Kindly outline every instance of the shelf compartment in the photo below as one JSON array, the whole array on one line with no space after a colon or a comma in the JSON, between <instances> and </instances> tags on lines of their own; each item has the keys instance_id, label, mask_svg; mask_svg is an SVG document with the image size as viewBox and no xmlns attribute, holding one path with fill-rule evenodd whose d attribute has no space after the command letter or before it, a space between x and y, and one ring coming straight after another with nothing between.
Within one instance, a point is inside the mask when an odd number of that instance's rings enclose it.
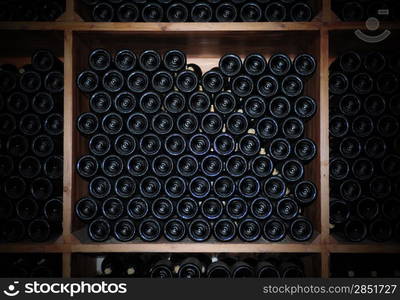
<instances>
[{"instance_id":1,"label":"shelf compartment","mask_svg":"<svg viewBox=\"0 0 400 300\"><path fill-rule=\"evenodd\" d=\"M80 71L87 68L87 58L90 51L99 47L108 49L114 54L116 50L126 48L131 49L138 53L146 49L154 49L163 53L167 50L174 48L184 51L188 57L188 62L198 64L204 72L218 65L219 58L226 53L231 52L238 53L241 57L254 52L259 52L268 58L278 50L293 57L300 53L309 53L315 56L318 63L316 74L307 82L305 94L314 98L319 106L320 92L320 84L319 80L320 64L319 32L315 31L293 32L280 31L276 32L208 32L155 32L151 33L143 32L132 33L108 31L94 35L89 32L73 32L74 46L73 76L74 80ZM77 219L73 210L76 202L82 197L87 196L87 182L80 178L73 168L71 213L72 217L72 231L81 243L89 242L88 238L85 233L82 234L83 223ZM79 134L74 124L72 141L73 155L73 162L74 167L79 157L88 152L87 139ZM319 149L324 146L320 144L320 114L318 109L316 116L306 124L306 135L315 141ZM321 196L318 200L305 210L305 215L309 217L315 226L316 237L321 232L320 209ZM74 120L81 113L89 110L87 96L80 92L75 88L73 92ZM320 192L320 154L311 164L306 166L305 178L312 180Z\"/></svg>"},{"instance_id":2,"label":"shelf compartment","mask_svg":"<svg viewBox=\"0 0 400 300\"><path fill-rule=\"evenodd\" d=\"M170 253L142 253L135 253L130 255L139 257L143 259L143 263L141 266L149 269L153 263L152 260L170 256L173 258L176 257L180 260L198 255L205 258L217 256L220 259L235 257L235 259L258 259L269 258L283 260L289 260L298 259L304 267L304 272L306 277L320 277L320 254L301 253L301 252L288 254L278 253L269 254L247 253L226 253L222 252L205 254L201 252L196 252L188 253L182 252L178 254ZM98 253L73 253L71 259L71 277L75 278L96 277L102 276L101 267L101 263L107 255L114 254L118 255L118 257L123 257L129 253L116 253L100 252Z\"/></svg>"}]
</instances>

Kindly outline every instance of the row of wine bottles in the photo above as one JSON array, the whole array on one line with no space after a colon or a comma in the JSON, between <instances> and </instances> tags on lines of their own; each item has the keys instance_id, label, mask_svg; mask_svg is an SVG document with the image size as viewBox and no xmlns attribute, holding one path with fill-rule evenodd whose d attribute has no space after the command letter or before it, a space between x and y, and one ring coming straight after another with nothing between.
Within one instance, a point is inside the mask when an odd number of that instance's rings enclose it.
<instances>
[{"instance_id":1,"label":"row of wine bottles","mask_svg":"<svg viewBox=\"0 0 400 300\"><path fill-rule=\"evenodd\" d=\"M283 255L279 256L265 255L246 255L237 256L221 254L217 256L213 256L204 254L155 254L151 255L129 254L109 254L103 257L100 256L95 259L101 260L101 266L99 269L99 276L104 277L169 278L280 278L298 278L306 276L304 268L304 264L300 257L296 255Z\"/></svg>"},{"instance_id":2,"label":"row of wine bottles","mask_svg":"<svg viewBox=\"0 0 400 300\"><path fill-rule=\"evenodd\" d=\"M0 239L9 242L21 241L26 238L36 242L43 242L54 238L62 232L61 225L62 221L63 153L63 64L50 50L37 50L32 56L30 64L18 69L15 65L3 64L0 68L0 133L1 137L0 150L0 165L1 191L3 195L0 205Z\"/></svg>"},{"instance_id":3,"label":"row of wine bottles","mask_svg":"<svg viewBox=\"0 0 400 300\"><path fill-rule=\"evenodd\" d=\"M330 269L331 277L338 278L400 278L400 265L398 259L398 254L331 254Z\"/></svg>"},{"instance_id":4,"label":"row of wine bottles","mask_svg":"<svg viewBox=\"0 0 400 300\"><path fill-rule=\"evenodd\" d=\"M21 0L5 0L0 2L0 21L54 21L60 17L65 11L65 0L33 0L29 1Z\"/></svg>"},{"instance_id":5,"label":"row of wine bottles","mask_svg":"<svg viewBox=\"0 0 400 300\"><path fill-rule=\"evenodd\" d=\"M382 1L370 0L332 0L332 9L342 21L354 21L352 22L360 21L364 21L370 18L376 18L382 21L391 21L400 19L400 6L397 0L386 0Z\"/></svg>"},{"instance_id":6,"label":"row of wine bottles","mask_svg":"<svg viewBox=\"0 0 400 300\"><path fill-rule=\"evenodd\" d=\"M113 21L122 22L281 22L285 21L298 22L308 22L312 20L314 16L314 11L308 0L299 1L287 0L276 0L272 1L258 0L254 1L234 0L229 1L209 0L200 1L194 0L182 0L180 4L169 0L155 0L151 1L141 0L136 1L116 0L81 0L87 5L92 21L99 22L109 22Z\"/></svg>"},{"instance_id":7,"label":"row of wine bottles","mask_svg":"<svg viewBox=\"0 0 400 300\"><path fill-rule=\"evenodd\" d=\"M207 218L198 218L191 221L174 217L173 205L168 199L160 198L151 205L152 211L157 218L147 217L149 204L141 198L133 198L127 206L128 216L123 216L124 206L115 199L105 201L104 213L108 218L98 217L92 221L88 221L88 234L91 240L98 242L104 242L112 237L121 242L127 242L139 238L146 242L153 242L158 240L163 236L167 241L178 242L188 237L194 242L205 242L213 236L217 241L224 242L231 241L238 237L242 240L248 242L253 242L258 240L262 237L271 242L278 242L284 239L287 235L295 241L302 242L310 240L313 236L313 226L310 220L301 216L296 202L289 198L281 200L278 204L277 210L280 218L273 216L270 208L261 206L271 204L261 198L252 202L253 210L256 217L247 217L242 215L246 213L246 206L241 199L231 199L229 215L223 215L223 205L218 199L210 198L201 204L202 213ZM89 198L83 198L76 204L76 212L79 218L86 220L94 217L97 213L97 203ZM186 218L189 212L192 220L197 214L195 206L190 203L184 209L192 210L181 215ZM116 210L122 218L114 219ZM111 207L112 203L117 203L115 207ZM183 199L188 203L190 199Z\"/></svg>"},{"instance_id":8,"label":"row of wine bottles","mask_svg":"<svg viewBox=\"0 0 400 300\"><path fill-rule=\"evenodd\" d=\"M118 52L113 59L108 51L102 49L98 49L91 52L89 58L89 63L91 70L82 71L77 78L78 87L82 92L91 93L103 89L109 93L117 93L125 90L135 93L142 93L153 90L160 94L168 94L173 90L188 94L198 91L201 84L202 91L208 94L218 94L223 90L230 90L236 97L245 98L257 92L260 96L272 97L280 93L286 97L295 98L300 96L304 89L304 80L316 71L316 61L310 54L300 54L292 61L286 54L276 54L270 57L269 62L262 54L251 54L247 56L243 64L241 58L234 54L229 54L222 57L218 67L202 74L200 67L194 64L186 65L186 57L183 52L176 50L168 51L162 60L159 52L148 50L141 53L139 58L129 50L123 50ZM152 97L158 97L148 92L142 101ZM106 98L108 94L100 94L101 98ZM200 97L197 94L193 101Z\"/></svg>"},{"instance_id":9,"label":"row of wine bottles","mask_svg":"<svg viewBox=\"0 0 400 300\"><path fill-rule=\"evenodd\" d=\"M0 264L0 278L51 278L62 277L62 257L58 254L46 254L38 253L26 254L14 253L12 254L2 254Z\"/></svg>"},{"instance_id":10,"label":"row of wine bottles","mask_svg":"<svg viewBox=\"0 0 400 300\"><path fill-rule=\"evenodd\" d=\"M367 53L361 53L350 51L341 55L331 66L330 85L330 182L331 192L330 217L331 223L335 225L334 231L351 241L358 242L368 238L378 242L385 242L393 238L400 239L400 202L398 197L400 185L398 179L400 167L400 149L399 144L400 128L398 119L400 103L400 97L396 95L399 88L398 77L400 73L398 56L388 55L379 52ZM372 77L380 78L375 86ZM351 89L348 82L353 82Z\"/></svg>"},{"instance_id":11,"label":"row of wine bottles","mask_svg":"<svg viewBox=\"0 0 400 300\"><path fill-rule=\"evenodd\" d=\"M221 83L230 80L242 72L251 73L250 83L253 77L263 76L269 63L275 71L281 70L282 79L293 67L305 78L312 75L316 67L314 58L309 55L297 56L294 65L287 55L278 55L268 61L260 54L248 55L244 63L238 55L230 54L220 58L220 70L208 71L203 77L203 85L210 86L200 93L197 78L194 85L179 97L165 97L163 102L159 92L149 97L142 96L137 109L132 104L132 96L127 101L133 109L124 114L111 108L102 113L95 109L78 117L77 126L81 133L89 138L88 145L92 155L84 155L77 162L77 170L81 177L88 181L88 194L95 199L102 199L102 204L97 204L96 200L84 199L78 204L77 215L90 216L87 221L99 216L106 219L92 221L100 233L100 238L95 237L93 227L88 226L89 236L95 240L107 240L112 232L107 220L130 221L127 240L133 240L135 228L130 219L143 219L149 215L173 224L177 228L178 238L167 235L168 240L182 240L186 234L185 224L174 215L174 203L170 199L182 200L181 207L189 217L182 219L194 219L198 210L203 209L203 217L221 222L226 218L227 238L216 234L218 240L232 240L236 235L236 225L233 221L233 212L223 217L224 204L223 199L241 198L230 202L229 207L237 216L248 209L245 199L252 200L259 198L282 200L278 206L287 221L303 214L298 207L310 204L317 198L317 188L311 181L304 181L305 175L304 166L316 156L316 146L314 142L304 137L305 123L316 111L315 101L307 97L302 106L307 118L288 117L291 111L276 103L273 110L281 114L280 118L261 118L265 115L266 99L261 97L254 101L246 101L226 90ZM122 61L131 61L129 72L118 71L123 76L133 72L136 65L148 72L157 72L162 64L178 77L183 73L198 75L187 68L186 55L180 51L168 51L162 59L160 54L152 50L142 52L136 64L136 56L127 50L117 52L113 60L108 50L96 49L89 54L90 71L83 72L78 75L78 87L88 86L82 78L84 73L106 74ZM222 92L229 94L222 106L227 113L212 112L211 100L213 94ZM101 105L89 105L96 108L107 106L104 95L109 95L109 103L119 102L120 88L114 94L108 93L96 98ZM251 231L249 240L260 238L262 224L255 220L251 220ZM144 240L159 239L162 224L151 225L158 231L150 239L142 236ZM268 218L271 205L263 203L259 207L265 215L263 219ZM307 221L304 240L312 237L312 225ZM81 88L83 92L89 93L89 103L99 93ZM206 235L198 240L207 240L212 228L206 221ZM269 140L269 150L261 149L262 140ZM130 53L126 59L118 58L123 51ZM131 200L127 209L120 198ZM249 135L248 131L257 124L258 129ZM190 78L183 80L184 86L192 82ZM189 105L192 109L186 107L186 97L190 98ZM287 138L278 138L281 131ZM196 66L197 73L201 74L201 69ZM224 126L230 133L223 133ZM148 206L153 203L153 212Z\"/></svg>"}]
</instances>

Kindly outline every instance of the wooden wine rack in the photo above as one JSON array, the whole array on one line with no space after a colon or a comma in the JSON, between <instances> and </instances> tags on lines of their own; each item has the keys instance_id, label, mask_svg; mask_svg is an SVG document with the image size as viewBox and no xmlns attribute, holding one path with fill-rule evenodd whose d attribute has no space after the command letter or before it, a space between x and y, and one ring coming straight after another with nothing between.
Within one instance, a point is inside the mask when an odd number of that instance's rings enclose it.
<instances>
[{"instance_id":1,"label":"wooden wine rack","mask_svg":"<svg viewBox=\"0 0 400 300\"><path fill-rule=\"evenodd\" d=\"M331 253L400 253L400 246L395 244L380 244L369 242L355 244L343 243L330 235L329 210L329 95L328 87L329 65L339 53L351 49L384 49L388 44L391 49L399 47L400 23L382 23L382 28L391 30L392 34L385 42L378 44L367 44L358 39L354 34L355 29L367 29L364 23L341 23L330 9L331 0L313 1L319 12L312 22L302 23L150 23L100 23L84 22L78 14L81 8L77 5L78 0L67 0L66 12L55 22L0 22L0 56L2 62L13 63L20 66L29 62L30 56L36 48L50 48L64 63L65 86L64 91L64 148L63 235L53 243L37 244L30 243L0 244L0 253L27 252L60 253L63 258L63 277L69 277L77 272L71 272L71 255L81 253L132 252L233 253L309 253L315 255L318 270L314 276L329 277L329 258ZM241 242L223 243L210 242L204 243L183 242L177 243L162 242L152 243L135 242L131 243L92 243L81 237L82 226L76 218L73 211L74 205L85 192L86 185L80 179L75 170L75 164L79 156L86 151L86 140L78 135L75 123L77 115L88 108L88 104L83 95L78 93L75 83L77 73L87 67L88 50L101 47L113 50L125 48L133 49L136 53L146 48L162 51L175 48L185 51L190 62L199 64L204 71L216 66L220 57L227 52L233 52L243 56L252 52L260 52L268 57L275 52L283 52L293 56L302 52L308 52L316 57L318 64L318 71L308 83L306 93L317 100L318 110L316 117L308 124L307 133L318 145L318 157L306 170L306 175L316 183L319 191L318 200L306 213L314 223L317 235L312 241L305 243L284 242L278 243L259 242L255 243L245 243Z\"/></svg>"}]
</instances>

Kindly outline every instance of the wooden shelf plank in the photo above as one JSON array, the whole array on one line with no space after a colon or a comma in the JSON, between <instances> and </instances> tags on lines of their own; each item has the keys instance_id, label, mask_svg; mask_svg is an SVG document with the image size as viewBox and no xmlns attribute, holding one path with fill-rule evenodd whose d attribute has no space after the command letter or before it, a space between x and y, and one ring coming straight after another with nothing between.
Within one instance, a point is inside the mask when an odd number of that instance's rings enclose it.
<instances>
[{"instance_id":1,"label":"wooden shelf plank","mask_svg":"<svg viewBox=\"0 0 400 300\"><path fill-rule=\"evenodd\" d=\"M357 244L334 244L326 245L330 253L400 253L400 244L389 244L369 243L361 243Z\"/></svg>"},{"instance_id":2,"label":"wooden shelf plank","mask_svg":"<svg viewBox=\"0 0 400 300\"><path fill-rule=\"evenodd\" d=\"M70 246L66 244L61 243L49 244L38 244L28 243L26 244L4 244L0 245L0 253L63 253L70 252Z\"/></svg>"},{"instance_id":3,"label":"wooden shelf plank","mask_svg":"<svg viewBox=\"0 0 400 300\"><path fill-rule=\"evenodd\" d=\"M100 248L98 244L77 244L71 245L71 251L74 252L96 253L107 252L143 252L157 253L161 252L172 253L243 253L318 253L321 251L321 245L317 244L290 244L286 243L266 244L251 244L217 243L213 244L207 243L203 244L189 243L138 243L134 244L102 244Z\"/></svg>"},{"instance_id":4,"label":"wooden shelf plank","mask_svg":"<svg viewBox=\"0 0 400 300\"><path fill-rule=\"evenodd\" d=\"M168 32L184 31L188 32L193 31L311 31L316 31L320 30L322 22L279 22L233 23L146 23L126 23L116 22L112 23L84 22L63 22L1 22L0 29L5 30L62 30L85 31L148 31L157 32L170 31Z\"/></svg>"}]
</instances>

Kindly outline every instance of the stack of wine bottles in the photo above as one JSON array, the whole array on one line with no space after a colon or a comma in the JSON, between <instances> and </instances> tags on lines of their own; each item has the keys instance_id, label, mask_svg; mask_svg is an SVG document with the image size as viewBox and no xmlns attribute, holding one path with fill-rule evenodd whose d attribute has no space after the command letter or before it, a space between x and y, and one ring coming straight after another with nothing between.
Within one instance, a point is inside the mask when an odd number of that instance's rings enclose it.
<instances>
[{"instance_id":1,"label":"stack of wine bottles","mask_svg":"<svg viewBox=\"0 0 400 300\"><path fill-rule=\"evenodd\" d=\"M130 254L108 254L102 259L99 271L99 276L104 277L127 277L150 278L280 278L294 278L305 277L304 267L303 263L297 255L276 256L266 255L246 255L236 256L221 254L217 256L213 256L202 254L154 254L150 255Z\"/></svg>"},{"instance_id":2,"label":"stack of wine bottles","mask_svg":"<svg viewBox=\"0 0 400 300\"><path fill-rule=\"evenodd\" d=\"M330 268L331 272L331 277L338 278L400 278L400 263L398 259L398 254L331 254Z\"/></svg>"},{"instance_id":3,"label":"stack of wine bottles","mask_svg":"<svg viewBox=\"0 0 400 300\"><path fill-rule=\"evenodd\" d=\"M41 254L37 253L27 254L2 254L0 262L0 278L47 278L62 277L62 258L60 254Z\"/></svg>"},{"instance_id":4,"label":"stack of wine bottles","mask_svg":"<svg viewBox=\"0 0 400 300\"><path fill-rule=\"evenodd\" d=\"M77 162L77 171L82 178L88 181L88 196L76 203L76 215L87 223L90 239L100 242L108 240L112 234L118 241L130 241L138 237L147 242L157 241L163 234L168 241L180 241L186 237L198 242L207 241L212 234L219 241L231 241L238 235L243 240L249 242L258 240L262 236L269 241L278 242L289 233L292 239L303 242L313 236L313 225L303 214L303 208L317 199L316 185L305 178L304 166L316 157L316 144L305 136L305 122L314 116L318 106L313 98L302 96L306 78L312 75L316 68L315 58L307 54L298 55L293 62L287 55L277 54L269 58L269 63L262 54L249 54L244 61L236 54L227 54L220 59L219 66L203 74L199 66L186 63L186 54L177 50L167 51L162 58L157 51L145 50L137 57L131 50L121 50L113 56L105 49L96 49L89 54L89 69L80 72L77 77L78 88L87 95L91 111L80 114L77 119L77 128L87 139L90 154L80 157Z\"/></svg>"},{"instance_id":5,"label":"stack of wine bottles","mask_svg":"<svg viewBox=\"0 0 400 300\"><path fill-rule=\"evenodd\" d=\"M308 0L297 1L291 0L256 0L252 1L240 0L223 1L217 0L206 0L202 1L192 0L173 1L171 0L138 0L134 1L120 0L81 0L91 12L90 14L93 21L98 22L109 22L113 21L124 22L266 22L281 22L285 21L304 22L308 22L312 20L314 16L313 9Z\"/></svg>"},{"instance_id":6,"label":"stack of wine bottles","mask_svg":"<svg viewBox=\"0 0 400 300\"><path fill-rule=\"evenodd\" d=\"M330 217L331 223L335 225L335 231L340 232L350 241L358 242L363 240L367 237L378 242L383 242L395 237L400 240L400 134L399 127L400 105L399 85L400 67L400 56L396 54L384 54L379 52L361 53L351 51L340 56L331 66L329 83L330 87L330 170L331 192Z\"/></svg>"},{"instance_id":7,"label":"stack of wine bottles","mask_svg":"<svg viewBox=\"0 0 400 300\"><path fill-rule=\"evenodd\" d=\"M332 8L338 17L343 21L351 21L355 22L360 21L364 21L371 17L376 18L383 21L387 21L400 20L400 6L398 0L349 0L332 0Z\"/></svg>"},{"instance_id":8,"label":"stack of wine bottles","mask_svg":"<svg viewBox=\"0 0 400 300\"><path fill-rule=\"evenodd\" d=\"M43 242L53 238L61 232L62 203L63 153L63 63L48 50L38 50L33 54L31 63L18 69L15 65L5 64L0 66L0 176L1 180L0 221L0 240L8 242L18 242L26 237L35 242Z\"/></svg>"},{"instance_id":9,"label":"stack of wine bottles","mask_svg":"<svg viewBox=\"0 0 400 300\"><path fill-rule=\"evenodd\" d=\"M65 0L32 0L28 1L24 0L2 0L0 3L0 21L54 21L58 18L64 13L65 9Z\"/></svg>"}]
</instances>

